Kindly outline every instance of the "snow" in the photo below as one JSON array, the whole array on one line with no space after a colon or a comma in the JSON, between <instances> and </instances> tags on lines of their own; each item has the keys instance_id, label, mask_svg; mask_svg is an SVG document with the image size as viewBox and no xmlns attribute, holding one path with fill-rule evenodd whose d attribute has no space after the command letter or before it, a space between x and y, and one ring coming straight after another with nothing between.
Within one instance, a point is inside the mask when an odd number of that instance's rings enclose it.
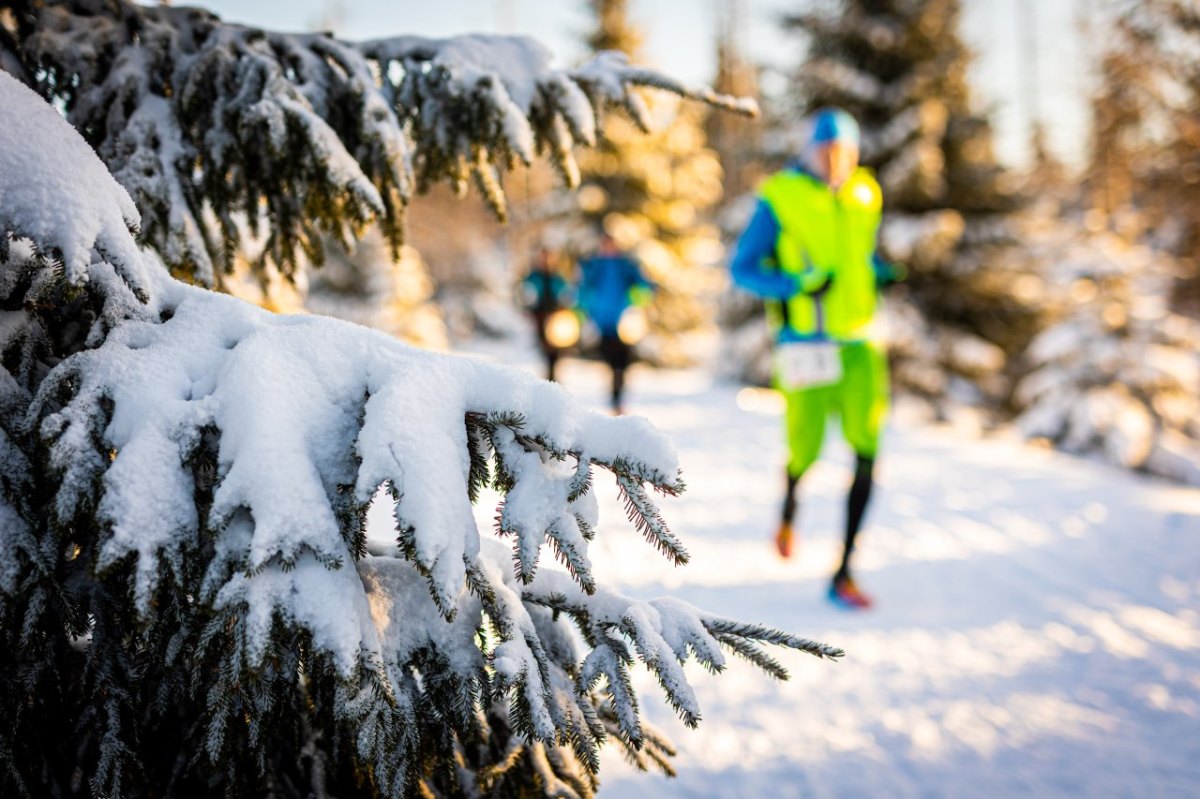
<instances>
[{"instance_id":1,"label":"snow","mask_svg":"<svg viewBox=\"0 0 1200 799\"><path fill-rule=\"evenodd\" d=\"M1200 558L1200 493L1022 443L1009 435L983 440L915 422L916 413L902 402L881 451L880 483L859 548L860 582L877 598L878 608L860 616L835 609L822 596L840 548L840 528L853 457L838 443L805 480L799 557L781 562L769 544L781 497L784 458L779 401L772 392L723 384L702 372L656 372L635 368L629 378L630 411L646 415L675 442L689 491L664 503L663 512L690 547L692 562L683 569L638 556L632 532L601 529L589 552L597 580L629 597L672 596L726 614L808 634L846 649L846 656L833 666L786 652L779 657L793 677L780 685L738 661L715 679L694 662L684 667L705 717L698 730L687 730L660 701L643 701L646 720L667 732L680 751L675 780L637 772L610 748L602 756L602 792L612 796L711 797L1191 796L1200 790ZM600 366L568 359L559 366L565 387L598 407L605 405L606 374ZM596 482L602 517L611 525L619 499L605 481ZM655 679L639 669L633 685L644 692ZM494 354L511 364L523 357L502 349Z\"/></svg>"},{"instance_id":2,"label":"snow","mask_svg":"<svg viewBox=\"0 0 1200 799\"><path fill-rule=\"evenodd\" d=\"M412 530L417 563L430 573L443 608L454 609L464 586L464 566L479 554L479 534L467 496L466 414L521 413L523 435L541 439L557 451L578 453L582 464L632 462L636 471L668 487L674 484L678 467L667 439L640 418L613 419L579 408L559 387L517 372L466 358L424 352L357 325L317 317L273 315L235 299L172 281L160 268L154 272L153 312L171 310L167 322L132 320L116 328L98 350L78 354L64 365L80 382L72 402L43 421L44 432L57 438L51 454L65 463L87 451L96 407L107 399L113 410L103 435L116 454L103 476L102 517L111 522L111 534L103 546L101 568L137 554L136 601L147 611L162 557L178 570L179 553L198 535L192 477L184 462L206 426L220 431L218 476L210 518L228 544L222 562L260 575L234 579L219 592L221 605L237 599L250 605L252 651L261 653L273 608L297 616L349 667L361 644L375 648L368 634L367 608L344 598L355 593L344 583L340 602L330 586L316 592L328 601L304 605L321 564L350 573L351 556L329 498L351 486L366 503L385 482L397 494L396 518ZM575 516L594 524L595 510L567 499L574 474L521 449L504 426L514 450L508 460L516 481L505 523L532 536L520 549L529 572L535 569L543 534L552 527L585 552ZM63 481L65 497L85 492L101 465L84 461ZM238 525L248 516L254 522L249 534ZM343 579L332 573L316 581L323 584Z\"/></svg>"},{"instance_id":3,"label":"snow","mask_svg":"<svg viewBox=\"0 0 1200 799\"><path fill-rule=\"evenodd\" d=\"M477 599L463 599L459 615L453 622L447 622L437 610L424 583L411 563L395 557L367 557L358 562L357 568L365 587L371 618L380 635L382 651L393 664L400 665L408 663L414 654L423 647L431 647L443 657L455 673L465 676L475 674L482 665L481 653L474 643L475 631L480 624L482 609Z\"/></svg>"},{"instance_id":4,"label":"snow","mask_svg":"<svg viewBox=\"0 0 1200 799\"><path fill-rule=\"evenodd\" d=\"M539 82L549 70L551 54L541 43L527 36L470 34L441 39L417 36L400 36L363 42L358 45L368 56L384 62L394 60L411 64L426 63L430 68L443 70L460 91L471 89L482 79L497 79L520 110L527 114L531 109Z\"/></svg>"},{"instance_id":5,"label":"snow","mask_svg":"<svg viewBox=\"0 0 1200 799\"><path fill-rule=\"evenodd\" d=\"M28 535L27 527L15 509L4 498L0 497L0 590L11 593L18 584L21 576L21 561L18 555L22 543L21 539Z\"/></svg>"},{"instance_id":6,"label":"snow","mask_svg":"<svg viewBox=\"0 0 1200 799\"><path fill-rule=\"evenodd\" d=\"M4 125L0 125L0 175L6 176L0 187L0 218L8 230L60 252L67 279L76 284L86 281L94 252L101 252L135 288L144 283L139 252L129 232L140 224L138 212L127 192L118 186L98 157L75 130L64 123L56 110L8 73L0 72L0 106L6 109Z\"/></svg>"}]
</instances>

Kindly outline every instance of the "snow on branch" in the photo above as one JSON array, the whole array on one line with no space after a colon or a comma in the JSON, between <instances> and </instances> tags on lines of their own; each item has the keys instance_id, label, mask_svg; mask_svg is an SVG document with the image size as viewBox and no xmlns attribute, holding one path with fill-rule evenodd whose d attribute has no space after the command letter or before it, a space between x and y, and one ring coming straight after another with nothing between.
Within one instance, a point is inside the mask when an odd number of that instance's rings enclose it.
<instances>
[{"instance_id":1,"label":"snow on branch","mask_svg":"<svg viewBox=\"0 0 1200 799\"><path fill-rule=\"evenodd\" d=\"M630 66L619 53L603 53L575 70L553 68L548 50L528 37L471 35L444 39L403 36L354 44L323 34L283 34L227 23L201 9L73 0L61 3L9 2L16 31L0 39L1 63L30 75L39 94L57 101L137 203L143 218L142 237L174 271L204 285L215 284L249 234L261 268L268 260L292 275L302 256L320 263L326 236L342 241L358 234L369 220L379 220L394 249L402 240L403 210L414 192L446 180L462 191L472 179L499 217L506 216L503 173L545 152L571 186L579 181L572 148L596 143L598 117L609 106L623 107L645 128L648 118L635 86L653 87L739 113L757 114L753 101L690 88L648 69Z\"/></svg>"},{"instance_id":2,"label":"snow on branch","mask_svg":"<svg viewBox=\"0 0 1200 799\"><path fill-rule=\"evenodd\" d=\"M25 339L39 343L27 360L0 380L0 522L0 616L10 620L24 590L36 596L22 622L4 627L5 643L21 653L52 632L89 650L89 691L130 705L105 704L104 757L94 783L114 793L137 738L120 719L160 720L164 705L202 701L188 725L212 762L228 762L232 748L245 745L264 761L270 724L319 724L332 752L344 745L380 794L404 796L431 748L446 762L503 724L521 762L569 795L591 795L600 746L612 729L637 763L662 765L670 750L657 733L644 731L627 667L647 663L685 722L697 724L701 712L681 665L691 653L715 672L724 667L722 645L780 678L786 672L757 647L765 643L837 658L841 651L764 628L725 620L671 599L637 602L602 589L587 556L600 519L591 488L596 470L610 471L629 500L630 519L665 556L682 563L685 557L646 488L670 495L683 490L676 457L665 437L642 418L605 416L584 408L558 386L503 366L415 349L377 331L329 318L279 315L172 278L153 254L139 251L127 227L136 219L126 194L62 117L13 78L0 78L0 149L7 179L0 197L0 296L9 308L1 332L7 353ZM364 519L373 500L392 504L396 550L368 554ZM496 534L480 533L471 505L489 485L504 494ZM52 338L68 334L62 314L99 308L88 338L54 352ZM173 677L154 691L128 690L133 657L153 674ZM512 765L507 756L473 762L481 786ZM46 594L89 599L58 616L47 612ZM567 571L538 568L543 545L548 542ZM133 706L142 693L156 696L152 707ZM22 479L12 466L33 466ZM434 717L442 729L423 732Z\"/></svg>"},{"instance_id":3,"label":"snow on branch","mask_svg":"<svg viewBox=\"0 0 1200 799\"><path fill-rule=\"evenodd\" d=\"M117 269L132 290L143 294L146 280L140 254L130 234L138 228L139 214L128 194L113 182L111 176L77 134L62 125L58 113L8 74L0 71L0 96L20 106L26 113L6 115L5 125L0 125L0 174L5 175L0 190L0 215L6 236L0 237L0 259L7 259L13 239L35 244L37 253L61 268L69 283L77 285L87 281L96 252Z\"/></svg>"},{"instance_id":4,"label":"snow on branch","mask_svg":"<svg viewBox=\"0 0 1200 799\"><path fill-rule=\"evenodd\" d=\"M102 531L94 567L103 574L129 564L137 610L145 618L162 590L188 590L187 567L213 543L196 598L212 607L236 637L236 668L257 670L294 630L302 630L346 681L377 661L396 695L417 653L432 648L468 683L462 702L481 690L513 695L516 726L545 745L567 739L591 769L604 730L589 696L602 677L623 737L637 748L644 740L627 666L641 660L655 672L669 701L691 727L701 719L697 700L680 666L690 651L714 672L723 668L722 644L779 678L786 672L754 645L757 641L837 658L841 651L761 628L722 620L670 599L636 603L599 588L586 553L598 523L596 504L580 472L610 468L630 500L630 518L665 555L680 562L682 550L643 488L646 474L667 494L680 490L675 457L664 437L639 418L611 418L581 408L556 385L476 360L418 351L377 332L329 319L276 316L227 296L184 285L157 272L149 319L128 321L110 332L102 346L69 357L43 384L30 409L57 468L59 523L64 525L84 507L96 507ZM506 492L497 532L514 540L511 553L479 533L470 508L471 484L487 484L477 452L481 438L490 448L491 483ZM394 509L399 557L362 559L364 513L380 486L387 486ZM551 654L538 607L564 611L583 628L591 650L582 656ZM192 460L205 449L216 449L210 503L198 508ZM547 540L570 571L538 569L540 551ZM500 640L481 651L472 641L485 616Z\"/></svg>"},{"instance_id":5,"label":"snow on branch","mask_svg":"<svg viewBox=\"0 0 1200 799\"><path fill-rule=\"evenodd\" d=\"M713 616L673 597L640 602L605 589L588 596L559 573L548 573L535 579L524 591L525 600L566 614L575 622L591 649L582 666L580 691L589 690L603 678L607 695L617 709L617 723L622 736L638 745L643 739L628 671L637 656L657 677L669 701L686 724L693 727L700 721L700 709L681 667L692 656L712 672L722 672L725 667L722 645L780 679L787 679L787 671L755 645L761 643L799 650L820 657L835 659L845 654L840 649L754 624L743 623Z\"/></svg>"}]
</instances>

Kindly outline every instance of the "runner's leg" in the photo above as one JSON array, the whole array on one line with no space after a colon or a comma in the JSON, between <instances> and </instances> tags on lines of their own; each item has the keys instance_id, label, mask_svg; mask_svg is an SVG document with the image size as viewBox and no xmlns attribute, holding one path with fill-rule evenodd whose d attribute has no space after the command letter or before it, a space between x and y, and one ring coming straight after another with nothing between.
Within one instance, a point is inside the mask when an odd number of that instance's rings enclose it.
<instances>
[{"instance_id":1,"label":"runner's leg","mask_svg":"<svg viewBox=\"0 0 1200 799\"><path fill-rule=\"evenodd\" d=\"M823 440L830 394L828 387L794 390L785 392L786 403L785 426L790 453L787 471L786 488L780 527L776 537L776 544L781 557L790 557L792 551L793 525L798 508L798 485L803 475L818 457Z\"/></svg>"},{"instance_id":2,"label":"runner's leg","mask_svg":"<svg viewBox=\"0 0 1200 799\"><path fill-rule=\"evenodd\" d=\"M850 565L857 537L872 493L874 463L888 406L888 380L886 356L882 349L873 343L846 345L843 349L843 363L844 371L838 403L845 437L856 454L856 466L854 479L848 495L843 556L834 578L835 583L850 577Z\"/></svg>"}]
</instances>

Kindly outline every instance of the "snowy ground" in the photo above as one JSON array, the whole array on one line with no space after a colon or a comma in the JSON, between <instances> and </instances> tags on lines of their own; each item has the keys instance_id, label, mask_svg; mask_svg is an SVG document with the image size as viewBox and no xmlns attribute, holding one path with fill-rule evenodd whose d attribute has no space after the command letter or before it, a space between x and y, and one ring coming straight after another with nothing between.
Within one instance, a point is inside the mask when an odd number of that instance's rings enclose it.
<instances>
[{"instance_id":1,"label":"snowy ground","mask_svg":"<svg viewBox=\"0 0 1200 799\"><path fill-rule=\"evenodd\" d=\"M779 504L784 456L775 396L715 382L704 373L634 370L631 380L629 411L649 416L678 446L689 491L664 505L664 513L694 556L689 567L672 569L628 527L606 480L601 484L602 524L592 551L597 580L635 596L670 594L737 618L758 621L842 646L848 654L840 663L783 655L793 679L781 685L739 662L718 678L692 669L706 719L695 732L684 728L660 699L649 675L640 677L649 719L669 733L679 748L678 779L636 773L611 751L602 767L603 795L670 797L1187 797L1200 795L1200 493L1004 440L981 441L953 431L906 422L902 411L888 433L880 468L880 483L856 561L862 586L877 597L878 608L860 615L835 609L823 597L839 549L843 499L852 458L838 445L807 477L799 557L784 563L769 544ZM570 391L602 408L606 376L598 364L568 361L560 379Z\"/></svg>"}]
</instances>

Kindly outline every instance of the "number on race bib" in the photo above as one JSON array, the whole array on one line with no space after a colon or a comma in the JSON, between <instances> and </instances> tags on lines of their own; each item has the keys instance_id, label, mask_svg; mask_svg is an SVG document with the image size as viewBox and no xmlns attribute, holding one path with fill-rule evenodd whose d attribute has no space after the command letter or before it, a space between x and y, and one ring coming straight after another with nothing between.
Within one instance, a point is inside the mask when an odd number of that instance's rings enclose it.
<instances>
[{"instance_id":1,"label":"number on race bib","mask_svg":"<svg viewBox=\"0 0 1200 799\"><path fill-rule=\"evenodd\" d=\"M779 387L786 390L836 384L841 379L842 367L839 347L835 342L818 341L816 342L790 342L778 345L775 351L775 374Z\"/></svg>"}]
</instances>

